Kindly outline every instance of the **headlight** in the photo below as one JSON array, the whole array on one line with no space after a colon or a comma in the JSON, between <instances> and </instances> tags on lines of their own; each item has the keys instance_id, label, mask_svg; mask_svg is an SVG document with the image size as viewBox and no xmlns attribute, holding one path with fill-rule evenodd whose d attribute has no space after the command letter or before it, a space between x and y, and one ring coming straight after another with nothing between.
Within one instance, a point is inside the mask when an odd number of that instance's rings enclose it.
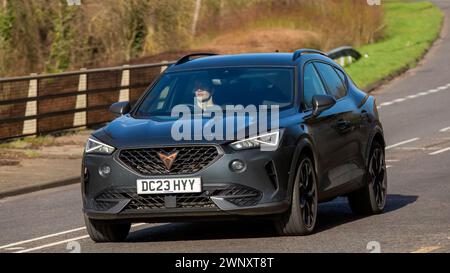
<instances>
[{"instance_id":1,"label":"headlight","mask_svg":"<svg viewBox=\"0 0 450 273\"><path fill-rule=\"evenodd\" d=\"M263 150L276 150L278 147L280 139L280 131L277 130L277 131L259 135L257 136L242 140L231 143L230 145L233 149L238 150L257 148L261 148Z\"/></svg>"},{"instance_id":2,"label":"headlight","mask_svg":"<svg viewBox=\"0 0 450 273\"><path fill-rule=\"evenodd\" d=\"M85 149L85 152L88 153L108 154L112 154L114 152L115 148L106 144L103 143L95 139L91 138L90 137L87 141Z\"/></svg>"}]
</instances>

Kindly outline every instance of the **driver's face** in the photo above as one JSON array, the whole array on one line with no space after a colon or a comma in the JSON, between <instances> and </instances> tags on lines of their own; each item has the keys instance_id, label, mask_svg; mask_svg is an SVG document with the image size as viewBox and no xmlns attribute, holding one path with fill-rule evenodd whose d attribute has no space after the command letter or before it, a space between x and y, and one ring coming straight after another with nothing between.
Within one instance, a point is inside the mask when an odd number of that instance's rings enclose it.
<instances>
[{"instance_id":1,"label":"driver's face","mask_svg":"<svg viewBox=\"0 0 450 273\"><path fill-rule=\"evenodd\" d=\"M201 101L205 101L207 100L211 97L211 93L206 88L202 87L197 87L195 90L195 96Z\"/></svg>"}]
</instances>

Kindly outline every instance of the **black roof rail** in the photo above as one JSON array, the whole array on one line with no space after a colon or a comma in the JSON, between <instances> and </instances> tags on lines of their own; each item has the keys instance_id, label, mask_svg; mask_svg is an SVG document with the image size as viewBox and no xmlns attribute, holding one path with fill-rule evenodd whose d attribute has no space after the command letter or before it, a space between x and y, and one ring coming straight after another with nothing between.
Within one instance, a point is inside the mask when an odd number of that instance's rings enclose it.
<instances>
[{"instance_id":1,"label":"black roof rail","mask_svg":"<svg viewBox=\"0 0 450 273\"><path fill-rule=\"evenodd\" d=\"M297 49L293 54L293 61L294 61L304 54L319 54L325 56L327 56L328 55L323 52L318 50L312 49Z\"/></svg>"},{"instance_id":2,"label":"black roof rail","mask_svg":"<svg viewBox=\"0 0 450 273\"><path fill-rule=\"evenodd\" d=\"M187 62L193 59L192 58L192 57L199 56L210 56L219 55L215 53L204 53L200 52L202 53L194 53L186 55L180 58L175 64L176 65L182 64Z\"/></svg>"}]
</instances>

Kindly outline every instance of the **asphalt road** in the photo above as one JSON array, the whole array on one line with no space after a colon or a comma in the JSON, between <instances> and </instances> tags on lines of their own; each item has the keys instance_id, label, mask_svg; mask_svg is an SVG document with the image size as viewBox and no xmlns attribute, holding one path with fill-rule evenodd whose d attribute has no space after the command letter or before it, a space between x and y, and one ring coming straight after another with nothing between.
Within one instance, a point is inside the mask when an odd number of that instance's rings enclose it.
<instances>
[{"instance_id":1,"label":"asphalt road","mask_svg":"<svg viewBox=\"0 0 450 273\"><path fill-rule=\"evenodd\" d=\"M142 224L134 226L126 243L95 244L87 236L81 212L81 202L79 185L75 185L47 190L0 200L0 252L68 252L72 251L91 252L322 252L369 252L373 245L382 252L450 252L450 53L450 1L434 1L445 11L447 19L441 37L419 66L375 92L387 140L388 189L389 195L385 214L367 217L357 217L350 212L346 199L342 198L320 205L317 232L307 237L278 237L268 222L229 222L160 224L156 225Z\"/></svg>"}]
</instances>

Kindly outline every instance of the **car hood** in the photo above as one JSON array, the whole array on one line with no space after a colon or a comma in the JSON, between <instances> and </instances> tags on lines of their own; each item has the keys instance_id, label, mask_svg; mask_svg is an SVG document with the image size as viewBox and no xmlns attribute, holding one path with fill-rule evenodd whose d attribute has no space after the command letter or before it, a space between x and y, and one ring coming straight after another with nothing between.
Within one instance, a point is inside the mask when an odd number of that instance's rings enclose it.
<instances>
[{"instance_id":1,"label":"car hood","mask_svg":"<svg viewBox=\"0 0 450 273\"><path fill-rule=\"evenodd\" d=\"M212 121L208 119L199 117L182 123L185 129L191 127L191 133L186 135L189 138L180 140L172 138L172 128L177 121L176 118L161 116L144 119L138 119L134 118L129 115L124 115L114 120L101 129L93 133L93 136L104 142L117 148L140 147L162 145L196 144L200 143L221 144L229 142L231 140L211 140L205 139L201 130L199 134L195 134L194 125L204 128L207 123ZM233 133L244 130L256 121L248 117L242 117L240 121L236 123L233 129ZM223 118L222 124L226 124L226 118ZM224 129L223 138L227 137ZM180 120L177 124L180 125Z\"/></svg>"}]
</instances>

